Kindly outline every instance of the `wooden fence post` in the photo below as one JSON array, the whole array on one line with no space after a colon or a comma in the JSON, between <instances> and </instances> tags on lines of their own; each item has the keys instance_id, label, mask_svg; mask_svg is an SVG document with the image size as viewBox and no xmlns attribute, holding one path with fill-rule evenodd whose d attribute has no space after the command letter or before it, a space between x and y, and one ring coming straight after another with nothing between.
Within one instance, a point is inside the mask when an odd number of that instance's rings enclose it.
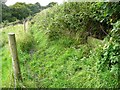
<instances>
[{"instance_id":1,"label":"wooden fence post","mask_svg":"<svg viewBox=\"0 0 120 90\"><path fill-rule=\"evenodd\" d=\"M12 58L13 69L14 71L15 82L16 84L18 80L22 81L22 79L20 69L19 61L17 52L17 48L16 43L15 34L13 33L8 33L9 39L9 44L11 52Z\"/></svg>"},{"instance_id":2,"label":"wooden fence post","mask_svg":"<svg viewBox=\"0 0 120 90\"><path fill-rule=\"evenodd\" d=\"M26 20L23 21L24 28L24 32L26 32Z\"/></svg>"},{"instance_id":3,"label":"wooden fence post","mask_svg":"<svg viewBox=\"0 0 120 90\"><path fill-rule=\"evenodd\" d=\"M28 23L29 19L28 21L27 19L23 21L23 26L24 32L27 32L28 30Z\"/></svg>"}]
</instances>

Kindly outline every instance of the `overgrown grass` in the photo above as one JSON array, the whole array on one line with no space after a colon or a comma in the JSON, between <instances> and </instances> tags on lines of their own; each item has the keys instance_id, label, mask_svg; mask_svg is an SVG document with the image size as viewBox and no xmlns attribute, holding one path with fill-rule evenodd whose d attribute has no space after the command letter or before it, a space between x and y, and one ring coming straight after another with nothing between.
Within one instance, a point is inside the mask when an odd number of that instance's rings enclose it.
<instances>
[{"instance_id":1,"label":"overgrown grass","mask_svg":"<svg viewBox=\"0 0 120 90\"><path fill-rule=\"evenodd\" d=\"M92 49L92 47L88 44L79 45L77 48L75 44L74 46L74 41L72 41L73 43L71 44L65 41L71 41L71 39L66 37L64 37L58 40L50 42L48 38L48 34L46 34L46 31L41 30L37 33L33 33L33 38L29 38L25 36L21 37L22 29L20 32L16 31L19 28L16 28L14 32L17 34L16 36L18 45L18 54L19 56L21 69L23 81L23 85L26 87L33 88L37 87L50 88L66 88L64 87L71 88L89 88L112 87L111 83L113 83L111 81L115 82L117 82L112 80L115 80L111 78L109 72L100 74L97 69L97 63L99 59L99 53L97 54L93 52L101 51L99 50L101 49ZM11 58L8 45L7 38L5 39L7 43L0 49L2 50L1 54L2 58L2 87L14 87L13 73L12 69ZM23 50L23 46L21 49L21 44L25 47L29 47L29 43L31 46L32 42L27 42L34 40L34 44L31 48L26 51ZM6 29L4 35L2 36L7 37L8 30L10 29ZM95 42L96 44L93 48L97 48L95 46L99 46L97 44L98 40L96 41L92 41L91 39L91 43ZM103 77L110 77L109 79ZM28 44L26 44L22 42L26 42ZM20 41L19 37L20 38L22 39ZM19 26L14 26L17 27L18 27ZM18 32L19 32L19 36L18 33Z\"/></svg>"},{"instance_id":2,"label":"overgrown grass","mask_svg":"<svg viewBox=\"0 0 120 90\"><path fill-rule=\"evenodd\" d=\"M17 25L13 27L12 26L4 28L1 32L2 34L2 39L1 48L2 52L1 52L0 56L2 56L2 83L3 81L2 87L14 87L14 84L12 68L11 58L8 45L7 33L10 32L15 32L17 40L18 52L20 62L21 72L23 80L22 85L21 82L19 87L23 87L23 85L28 88L39 88L37 87L44 88L116 88L118 85L118 81L117 83L118 78L108 70L104 72L100 72L98 69L98 64L101 59L101 54L103 51L103 44L106 43L106 39L103 43L97 39L89 38L87 42L81 43L83 40L87 40L86 37L80 37L82 33L76 34L78 33L75 34L67 29L66 27L60 28L56 26L55 26L55 30L54 29L53 23L58 21L62 26L62 23L60 23L63 19L58 20L61 14L64 14L59 12L58 16L52 12L57 12L62 8L63 10L63 6L56 8L57 6L54 7L46 10L45 10L35 16L31 23L29 31L30 32L24 33L22 24L19 26ZM55 15L56 18L51 20L52 17L53 19ZM60 29L63 29L61 33ZM56 30L58 30L56 33Z\"/></svg>"},{"instance_id":3,"label":"overgrown grass","mask_svg":"<svg viewBox=\"0 0 120 90\"><path fill-rule=\"evenodd\" d=\"M10 51L8 43L8 33L10 32L14 32L16 35L17 37L19 35L19 31L20 33L23 29L22 30L22 25L18 25L14 26L9 26L2 29L1 30L0 34L1 33L0 37L1 39L0 47L2 48L0 48L1 52L0 51L0 56L2 59L1 60L2 66L1 71L2 69L2 87L8 87L8 88L12 86L13 86L13 81L14 83L13 78L13 76L12 71L13 73L12 66L12 62L10 54Z\"/></svg>"},{"instance_id":4,"label":"overgrown grass","mask_svg":"<svg viewBox=\"0 0 120 90\"><path fill-rule=\"evenodd\" d=\"M76 49L73 44L71 44L65 41L70 41L71 43L71 39L66 37L60 39L56 41L51 42L47 42L49 41L48 36L45 31L42 31L42 30L38 33L33 33L34 39L23 34L22 24L20 27L18 26L14 26L13 31L11 30L12 26L8 28L4 28L2 32L3 33L4 32L3 36L4 46L2 46L1 50L2 50L1 54L2 58L2 87L14 87L13 73L10 52L8 44L7 32L13 32L16 34L18 50L18 54L19 56L21 69L23 81L23 84L27 87L54 87L58 88L62 87L84 87L82 81L78 79L77 78L77 77L81 78L84 76L86 77L82 80L87 80L87 73L88 75L91 71L90 72L86 72L87 67L88 68L86 58L89 54L90 49L88 45L81 45L80 48ZM25 50L22 49L26 49L30 44L31 46L33 42L29 42L33 40L35 40L33 47L34 48L27 49L27 53ZM21 30L18 30L18 27L21 28ZM78 83L82 83L79 86L78 85ZM8 83L6 85L6 82L10 82ZM23 35L21 38L21 34Z\"/></svg>"}]
</instances>

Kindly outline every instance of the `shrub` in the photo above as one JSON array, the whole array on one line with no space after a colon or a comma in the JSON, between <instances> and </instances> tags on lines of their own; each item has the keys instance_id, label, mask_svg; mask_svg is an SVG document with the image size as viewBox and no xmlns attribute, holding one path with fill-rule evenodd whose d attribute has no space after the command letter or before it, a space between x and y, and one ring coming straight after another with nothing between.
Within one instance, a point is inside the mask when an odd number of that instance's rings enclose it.
<instances>
[{"instance_id":1,"label":"shrub","mask_svg":"<svg viewBox=\"0 0 120 90\"><path fill-rule=\"evenodd\" d=\"M99 2L97 3L93 3L91 8L92 10L92 14L91 14L94 19L95 20L96 20L102 23L106 23L109 24L114 23L119 19L120 19L119 15L120 16L119 8L120 8L119 2Z\"/></svg>"},{"instance_id":2,"label":"shrub","mask_svg":"<svg viewBox=\"0 0 120 90\"><path fill-rule=\"evenodd\" d=\"M114 25L113 23L113 27L114 27L111 32L110 34L111 35L106 38L107 42L104 47L102 52L101 53L101 58L98 64L98 65L100 69L100 71L104 71L108 70L116 76L118 76L118 67L119 69L118 65L120 58L120 21L117 21Z\"/></svg>"},{"instance_id":3,"label":"shrub","mask_svg":"<svg viewBox=\"0 0 120 90\"><path fill-rule=\"evenodd\" d=\"M37 27L38 32L40 30L44 30L48 31L49 39L51 40L55 40L61 38L62 36L66 36L67 37L71 36L72 39L73 35L72 37L73 34L75 37L79 30L81 32L79 33L83 33L82 34L78 34L80 35L79 37L83 37L81 35L84 34L85 36L88 35L84 33L84 32L88 31L84 28L86 28L86 25L89 19L89 13L90 15L89 9L90 3L84 3L71 2L67 3L63 3L65 4L59 6L57 5L51 8L47 9L40 13L36 15L32 21L33 23L34 21L34 25L37 25L38 29ZM82 43L82 40L81 41Z\"/></svg>"}]
</instances>

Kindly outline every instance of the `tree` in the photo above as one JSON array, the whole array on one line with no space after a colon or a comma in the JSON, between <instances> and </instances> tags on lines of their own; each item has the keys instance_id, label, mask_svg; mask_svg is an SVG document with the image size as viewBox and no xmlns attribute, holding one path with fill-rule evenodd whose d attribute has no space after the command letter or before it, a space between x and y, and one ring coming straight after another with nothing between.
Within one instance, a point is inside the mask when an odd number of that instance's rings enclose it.
<instances>
[{"instance_id":1,"label":"tree","mask_svg":"<svg viewBox=\"0 0 120 90\"><path fill-rule=\"evenodd\" d=\"M12 18L11 9L3 3L2 4L2 21L7 21L5 20L12 22L10 21L15 21L11 18L11 16ZM14 17L14 19L15 19L15 18Z\"/></svg>"},{"instance_id":2,"label":"tree","mask_svg":"<svg viewBox=\"0 0 120 90\"><path fill-rule=\"evenodd\" d=\"M17 2L17 3L10 7L12 10L12 16L17 18L17 19L21 20L25 18L30 15L30 10L26 4L24 3Z\"/></svg>"},{"instance_id":3,"label":"tree","mask_svg":"<svg viewBox=\"0 0 120 90\"><path fill-rule=\"evenodd\" d=\"M30 10L30 14L32 15L40 11L41 6L38 2L34 4L28 4L27 6Z\"/></svg>"},{"instance_id":4,"label":"tree","mask_svg":"<svg viewBox=\"0 0 120 90\"><path fill-rule=\"evenodd\" d=\"M45 7L51 7L59 3L55 2L51 2Z\"/></svg>"},{"instance_id":5,"label":"tree","mask_svg":"<svg viewBox=\"0 0 120 90\"><path fill-rule=\"evenodd\" d=\"M1 3L2 1L2 14L3 18L2 16L3 22L7 20L7 21L12 22L18 19L18 20L22 20L26 18L30 15L34 15L34 14L39 12L46 8L50 7L58 3L52 2L50 3L46 6L41 6L40 3L36 2L35 4L29 4L18 2L11 6L4 5L6 4L4 3L8 0L4 0L0 1Z\"/></svg>"}]
</instances>

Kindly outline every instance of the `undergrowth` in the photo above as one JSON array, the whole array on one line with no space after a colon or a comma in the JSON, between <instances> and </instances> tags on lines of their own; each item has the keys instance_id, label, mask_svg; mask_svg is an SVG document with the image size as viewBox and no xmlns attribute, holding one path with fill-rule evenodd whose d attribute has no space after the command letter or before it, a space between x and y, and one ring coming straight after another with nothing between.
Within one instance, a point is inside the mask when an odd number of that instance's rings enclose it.
<instances>
[{"instance_id":1,"label":"undergrowth","mask_svg":"<svg viewBox=\"0 0 120 90\"><path fill-rule=\"evenodd\" d=\"M117 27L115 26L109 35L111 35L110 38L105 37L104 41L92 38L88 38L87 32L85 28L86 22L84 21L89 21L88 19L90 12L87 13L90 3L83 4L85 5L74 3L65 3L65 4L47 9L37 14L33 19L29 27L29 32L24 33L22 26L16 26L12 27L12 26L4 28L1 32L3 34L2 36L1 51L0 56L2 56L2 87L14 87L14 82L11 59L8 43L7 36L7 32L15 32L16 36L17 43L22 77L23 80L22 85L20 82L18 87L35 88L91 88L118 88L118 77L117 70L118 70L117 66L118 62L116 64L112 64L119 60L119 38L116 36L119 36L119 22L116 23ZM75 5L80 6L81 12L77 7L77 10ZM118 28L117 32L114 31ZM112 38L112 42L111 39L109 39ZM85 9L85 14L84 12Z\"/></svg>"}]
</instances>

